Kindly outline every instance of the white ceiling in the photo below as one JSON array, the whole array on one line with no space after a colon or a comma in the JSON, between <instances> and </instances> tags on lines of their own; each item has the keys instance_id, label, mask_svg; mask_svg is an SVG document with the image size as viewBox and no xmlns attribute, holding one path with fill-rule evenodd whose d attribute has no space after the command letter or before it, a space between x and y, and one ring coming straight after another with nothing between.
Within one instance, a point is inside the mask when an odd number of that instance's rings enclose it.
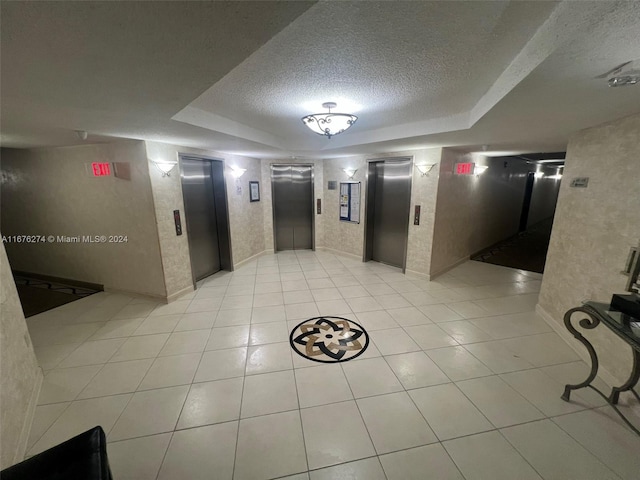
<instances>
[{"instance_id":1,"label":"white ceiling","mask_svg":"<svg viewBox=\"0 0 640 480\"><path fill-rule=\"evenodd\" d=\"M501 152L563 151L569 135L578 130L640 111L640 87L607 88L607 79L593 78L626 61L640 59L640 9L636 2L411 1L405 2L334 1L308 2L2 2L1 7L1 145L18 148L78 144L74 129L88 130L90 143L124 137L153 140L267 158L290 156L321 157L389 152L432 146L459 146ZM322 111L322 102L337 101L339 110L358 115L360 119L350 130L330 140L310 132L300 121L301 116Z\"/></svg>"}]
</instances>

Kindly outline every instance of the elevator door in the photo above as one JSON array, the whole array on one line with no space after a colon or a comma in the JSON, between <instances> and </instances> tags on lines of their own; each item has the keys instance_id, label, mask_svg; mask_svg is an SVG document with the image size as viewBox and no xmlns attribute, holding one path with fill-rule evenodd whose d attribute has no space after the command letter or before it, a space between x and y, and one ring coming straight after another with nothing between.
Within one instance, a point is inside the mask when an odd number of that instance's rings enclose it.
<instances>
[{"instance_id":1,"label":"elevator door","mask_svg":"<svg viewBox=\"0 0 640 480\"><path fill-rule=\"evenodd\" d=\"M272 165L272 172L275 251L306 249L313 249L313 182L311 166L286 165Z\"/></svg>"},{"instance_id":2,"label":"elevator door","mask_svg":"<svg viewBox=\"0 0 640 480\"><path fill-rule=\"evenodd\" d=\"M371 252L371 259L377 261L394 266L404 268L410 210L411 164L410 159L398 159L371 163L369 172L375 177L369 179L369 184L372 188L368 195L373 194L373 198L368 198L368 208L373 207L372 215L368 215L368 220L372 221L373 226L368 225L370 234Z\"/></svg>"},{"instance_id":3,"label":"elevator door","mask_svg":"<svg viewBox=\"0 0 640 480\"><path fill-rule=\"evenodd\" d=\"M221 269L219 240L217 228L217 219L211 161L186 159L182 158L181 163L183 196L185 208L185 220L187 229L193 275L196 281L215 273Z\"/></svg>"}]
</instances>

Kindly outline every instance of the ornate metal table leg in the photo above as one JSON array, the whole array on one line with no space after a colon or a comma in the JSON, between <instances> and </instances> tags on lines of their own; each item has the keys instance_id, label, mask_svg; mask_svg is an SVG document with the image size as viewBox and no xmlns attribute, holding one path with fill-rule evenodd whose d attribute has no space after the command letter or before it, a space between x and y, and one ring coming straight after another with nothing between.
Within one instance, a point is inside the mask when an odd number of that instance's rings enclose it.
<instances>
[{"instance_id":1,"label":"ornate metal table leg","mask_svg":"<svg viewBox=\"0 0 640 480\"><path fill-rule=\"evenodd\" d=\"M637 393L631 389L637 384L640 379L640 354L637 350L633 350L633 366L632 371L628 380L622 385L618 387L613 387L610 395L608 401L613 404L618 404L619 396L620 392L622 392L631 390L634 395L640 400Z\"/></svg>"},{"instance_id":2,"label":"ornate metal table leg","mask_svg":"<svg viewBox=\"0 0 640 480\"><path fill-rule=\"evenodd\" d=\"M589 316L580 320L579 325L585 329L593 329L599 325L600 321L596 312L592 311L588 306L584 306L571 309L564 314L564 322L565 326L574 337L583 344L589 353L591 360L591 370L586 380L578 384L573 385L567 384L561 398L566 401L570 401L570 395L571 391L589 386L597 375L599 364L595 350L592 345L581 333L577 331L571 323L572 314L576 312L582 312Z\"/></svg>"}]
</instances>

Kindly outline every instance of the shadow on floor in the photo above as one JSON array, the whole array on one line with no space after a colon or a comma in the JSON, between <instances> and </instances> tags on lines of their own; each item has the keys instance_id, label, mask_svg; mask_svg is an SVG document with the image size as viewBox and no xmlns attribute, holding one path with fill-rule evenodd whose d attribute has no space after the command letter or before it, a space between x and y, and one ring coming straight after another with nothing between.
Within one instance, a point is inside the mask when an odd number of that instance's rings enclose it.
<instances>
[{"instance_id":1,"label":"shadow on floor","mask_svg":"<svg viewBox=\"0 0 640 480\"><path fill-rule=\"evenodd\" d=\"M83 288L41 280L15 275L14 278L24 314L26 318L80 299L98 292L98 290Z\"/></svg>"},{"instance_id":2,"label":"shadow on floor","mask_svg":"<svg viewBox=\"0 0 640 480\"><path fill-rule=\"evenodd\" d=\"M494 245L472 257L473 260L540 273L544 273L544 270L553 221L553 217L538 223L529 229L499 243Z\"/></svg>"}]
</instances>

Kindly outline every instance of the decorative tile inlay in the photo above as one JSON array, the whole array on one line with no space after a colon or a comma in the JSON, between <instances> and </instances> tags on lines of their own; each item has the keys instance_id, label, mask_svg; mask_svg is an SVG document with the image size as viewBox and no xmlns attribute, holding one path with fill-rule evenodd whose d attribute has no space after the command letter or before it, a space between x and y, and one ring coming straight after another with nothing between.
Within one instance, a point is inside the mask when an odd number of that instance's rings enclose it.
<instances>
[{"instance_id":1,"label":"decorative tile inlay","mask_svg":"<svg viewBox=\"0 0 640 480\"><path fill-rule=\"evenodd\" d=\"M357 357L365 351L369 343L369 337L365 329L354 321L339 317L326 316L312 318L304 321L295 327L290 333L290 344L294 351L303 357L313 361L325 363L333 363L346 361Z\"/></svg>"}]
</instances>

